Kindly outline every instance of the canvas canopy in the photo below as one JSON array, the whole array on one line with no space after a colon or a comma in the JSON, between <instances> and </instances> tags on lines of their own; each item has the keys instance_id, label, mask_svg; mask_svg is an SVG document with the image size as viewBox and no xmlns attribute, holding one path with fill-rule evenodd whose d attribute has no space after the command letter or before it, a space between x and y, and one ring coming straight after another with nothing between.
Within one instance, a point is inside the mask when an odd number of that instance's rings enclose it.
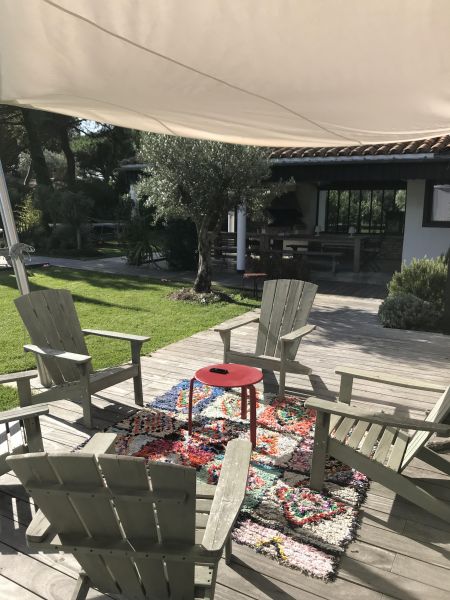
<instances>
[{"instance_id":1,"label":"canvas canopy","mask_svg":"<svg viewBox=\"0 0 450 600\"><path fill-rule=\"evenodd\" d=\"M450 133L450 1L441 0L188 0L0 0L0 101L155 132L262 145L342 145L386 142L435 136Z\"/></svg>"}]
</instances>

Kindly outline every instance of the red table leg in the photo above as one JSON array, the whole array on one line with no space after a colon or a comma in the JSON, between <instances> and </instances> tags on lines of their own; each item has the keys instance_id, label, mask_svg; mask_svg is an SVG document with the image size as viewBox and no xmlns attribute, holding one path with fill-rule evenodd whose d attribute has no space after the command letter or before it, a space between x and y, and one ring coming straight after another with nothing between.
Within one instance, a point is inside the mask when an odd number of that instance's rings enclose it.
<instances>
[{"instance_id":1,"label":"red table leg","mask_svg":"<svg viewBox=\"0 0 450 600\"><path fill-rule=\"evenodd\" d=\"M192 433L192 419L193 397L193 391L195 379L195 377L190 380L189 396L188 407L188 432L190 436Z\"/></svg>"},{"instance_id":2,"label":"red table leg","mask_svg":"<svg viewBox=\"0 0 450 600\"><path fill-rule=\"evenodd\" d=\"M247 389L244 385L241 389L241 418L246 420L247 416Z\"/></svg>"},{"instance_id":3,"label":"red table leg","mask_svg":"<svg viewBox=\"0 0 450 600\"><path fill-rule=\"evenodd\" d=\"M253 448L257 447L256 446L256 391L254 385L249 386L250 396L250 438Z\"/></svg>"}]
</instances>

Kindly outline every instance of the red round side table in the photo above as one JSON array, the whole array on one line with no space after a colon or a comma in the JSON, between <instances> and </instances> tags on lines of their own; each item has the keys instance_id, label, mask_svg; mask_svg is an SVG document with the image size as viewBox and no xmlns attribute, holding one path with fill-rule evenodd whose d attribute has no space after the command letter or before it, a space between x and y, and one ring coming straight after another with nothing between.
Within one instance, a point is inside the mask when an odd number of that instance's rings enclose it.
<instances>
[{"instance_id":1,"label":"red round side table","mask_svg":"<svg viewBox=\"0 0 450 600\"><path fill-rule=\"evenodd\" d=\"M188 433L192 434L192 403L194 383L196 380L203 384L215 387L232 388L237 387L241 387L241 418L247 419L247 390L249 391L250 401L250 439L254 448L256 445L256 391L254 385L263 379L263 374L260 369L243 365L230 363L209 365L198 370L190 381L188 413ZM227 372L217 372L217 370L222 371Z\"/></svg>"}]
</instances>

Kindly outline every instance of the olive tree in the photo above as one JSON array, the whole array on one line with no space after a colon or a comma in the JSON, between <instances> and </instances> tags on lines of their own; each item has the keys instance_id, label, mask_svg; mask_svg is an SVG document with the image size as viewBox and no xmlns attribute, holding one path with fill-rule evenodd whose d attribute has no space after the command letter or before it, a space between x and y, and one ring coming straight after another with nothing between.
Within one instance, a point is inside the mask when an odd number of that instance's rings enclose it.
<instances>
[{"instance_id":1,"label":"olive tree","mask_svg":"<svg viewBox=\"0 0 450 600\"><path fill-rule=\"evenodd\" d=\"M146 174L139 184L140 192L154 208L157 219L181 218L189 219L195 224L198 240L198 267L194 287L196 292L209 292L211 288L211 247L229 210L244 202L248 214L261 211L270 198L278 194L277 186L264 183L270 176L270 168L267 151L258 147L229 144L215 141L191 139L147 133L143 133L140 142L140 157L149 166Z\"/></svg>"}]
</instances>

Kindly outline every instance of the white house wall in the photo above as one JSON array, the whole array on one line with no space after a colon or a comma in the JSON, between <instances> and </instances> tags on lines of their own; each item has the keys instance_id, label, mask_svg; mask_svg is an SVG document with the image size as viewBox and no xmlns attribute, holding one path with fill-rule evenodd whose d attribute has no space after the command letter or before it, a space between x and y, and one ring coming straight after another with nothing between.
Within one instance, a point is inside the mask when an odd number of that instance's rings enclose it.
<instances>
[{"instance_id":1,"label":"white house wall","mask_svg":"<svg viewBox=\"0 0 450 600\"><path fill-rule=\"evenodd\" d=\"M298 203L302 213L302 219L305 225L305 232L309 234L314 233L316 223L317 211L317 189L316 185L309 183L305 183L297 183L296 190Z\"/></svg>"},{"instance_id":2,"label":"white house wall","mask_svg":"<svg viewBox=\"0 0 450 600\"><path fill-rule=\"evenodd\" d=\"M450 246L450 228L436 227L424 227L422 226L426 180L409 180L407 183L407 197L405 219L405 230L404 235L402 259L408 264L414 258L422 258L426 256L430 258L435 257L447 252Z\"/></svg>"}]
</instances>

